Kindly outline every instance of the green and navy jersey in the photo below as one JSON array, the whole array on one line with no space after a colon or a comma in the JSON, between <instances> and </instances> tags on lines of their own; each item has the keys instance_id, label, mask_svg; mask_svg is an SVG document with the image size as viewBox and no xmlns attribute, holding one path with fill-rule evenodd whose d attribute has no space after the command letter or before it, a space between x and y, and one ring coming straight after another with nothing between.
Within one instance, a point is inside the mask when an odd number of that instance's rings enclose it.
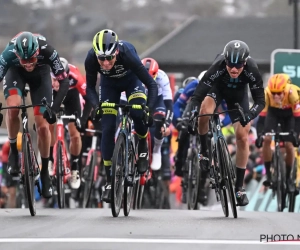
<instances>
[{"instance_id":1,"label":"green and navy jersey","mask_svg":"<svg viewBox=\"0 0 300 250\"><path fill-rule=\"evenodd\" d=\"M52 46L48 44L44 36L38 34L34 34L34 35L38 42L39 46L39 53L37 57L38 59L37 63L37 67L44 65L49 65L53 73L58 80L62 80L66 78L67 75L60 60L57 52ZM0 81L2 81L6 74L8 69L13 66L21 67L19 60L15 53L14 45L16 38L22 33L19 33L9 42L4 50L0 56Z\"/></svg>"}]
</instances>

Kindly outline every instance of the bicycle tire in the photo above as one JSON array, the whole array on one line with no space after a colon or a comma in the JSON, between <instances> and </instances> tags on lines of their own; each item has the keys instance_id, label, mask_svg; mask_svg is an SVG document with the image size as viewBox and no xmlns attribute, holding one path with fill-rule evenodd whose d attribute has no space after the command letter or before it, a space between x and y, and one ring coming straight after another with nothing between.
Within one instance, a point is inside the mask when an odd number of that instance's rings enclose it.
<instances>
[{"instance_id":1,"label":"bicycle tire","mask_svg":"<svg viewBox=\"0 0 300 250\"><path fill-rule=\"evenodd\" d=\"M142 209L143 200L145 185L140 185L139 187L138 198L137 209Z\"/></svg>"},{"instance_id":2,"label":"bicycle tire","mask_svg":"<svg viewBox=\"0 0 300 250\"><path fill-rule=\"evenodd\" d=\"M131 207L135 210L138 209L138 202L139 194L139 190L141 186L140 183L140 179L139 177L136 183L136 185L134 185L134 192L133 203L133 207Z\"/></svg>"},{"instance_id":3,"label":"bicycle tire","mask_svg":"<svg viewBox=\"0 0 300 250\"><path fill-rule=\"evenodd\" d=\"M189 172L188 176L187 191L187 199L188 209L191 210L197 210L198 208L198 195L200 175L200 169L199 165L198 154L193 150L191 154L188 158L188 164L189 168L188 172Z\"/></svg>"},{"instance_id":4,"label":"bicycle tire","mask_svg":"<svg viewBox=\"0 0 300 250\"><path fill-rule=\"evenodd\" d=\"M290 212L294 212L295 206L296 193L295 193L296 191L297 190L290 192L288 196L289 204L288 211ZM296 182L297 172L297 166L298 162L296 156L294 162L291 173L291 177L294 182ZM295 186L295 183L294 184Z\"/></svg>"},{"instance_id":5,"label":"bicycle tire","mask_svg":"<svg viewBox=\"0 0 300 250\"><path fill-rule=\"evenodd\" d=\"M234 218L237 218L236 198L235 195L235 186L234 177L233 177L231 172L232 164L231 157L228 151L227 145L223 137L218 139L219 146L218 148L220 153L222 165L223 170L220 172L223 172L223 179L225 176L227 191L230 201L232 212Z\"/></svg>"},{"instance_id":6,"label":"bicycle tire","mask_svg":"<svg viewBox=\"0 0 300 250\"><path fill-rule=\"evenodd\" d=\"M24 177L26 197L28 202L28 206L30 211L31 216L35 216L36 214L35 197L34 193L35 181L35 173L33 168L34 166L34 162L33 164L32 159L34 159L33 151L30 140L26 134L23 134L22 149L22 158L24 169Z\"/></svg>"},{"instance_id":7,"label":"bicycle tire","mask_svg":"<svg viewBox=\"0 0 300 250\"><path fill-rule=\"evenodd\" d=\"M85 182L83 194L83 207L87 208L90 207L90 201L91 193L94 181L94 174L96 162L96 153L95 151L91 153L91 158L89 161L89 165L88 163L85 167L85 171L88 171L86 176L85 177Z\"/></svg>"},{"instance_id":8,"label":"bicycle tire","mask_svg":"<svg viewBox=\"0 0 300 250\"><path fill-rule=\"evenodd\" d=\"M221 175L220 171L219 164L216 152L214 147L214 143L210 143L211 146L209 148L209 155L211 160L210 165L212 169L213 175L215 182L215 193L217 200L219 199L221 203L223 213L225 217L228 217L229 215L228 201L227 196L226 189L221 188L221 186L219 174ZM213 140L213 138L210 139ZM214 160L214 162L211 161Z\"/></svg>"},{"instance_id":9,"label":"bicycle tire","mask_svg":"<svg viewBox=\"0 0 300 250\"><path fill-rule=\"evenodd\" d=\"M61 140L57 142L56 155L56 185L57 189L58 207L61 209L65 207L65 199L64 180L64 174L63 159L62 155L63 151Z\"/></svg>"},{"instance_id":10,"label":"bicycle tire","mask_svg":"<svg viewBox=\"0 0 300 250\"><path fill-rule=\"evenodd\" d=\"M284 162L282 156L278 150L275 150L275 152L274 163L277 174L277 184L276 188L277 204L277 208L278 212L282 212L284 210L285 204L285 185L284 180L285 182L284 167Z\"/></svg>"},{"instance_id":11,"label":"bicycle tire","mask_svg":"<svg viewBox=\"0 0 300 250\"><path fill-rule=\"evenodd\" d=\"M112 159L112 174L111 195L111 209L113 217L118 217L122 204L123 194L124 172L125 152L126 147L125 142L126 144L125 138L123 134L119 134L115 146ZM121 159L119 159L119 152L122 152Z\"/></svg>"},{"instance_id":12,"label":"bicycle tire","mask_svg":"<svg viewBox=\"0 0 300 250\"><path fill-rule=\"evenodd\" d=\"M136 168L134 158L134 151L131 144L129 144L131 148L129 149L128 156L128 173L132 174L133 184L133 186L128 185L128 184L125 180L124 184L124 188L123 207L123 212L125 216L127 216L129 215L132 202L133 198L133 189L135 184L136 186L136 181L134 180L136 171Z\"/></svg>"}]
</instances>

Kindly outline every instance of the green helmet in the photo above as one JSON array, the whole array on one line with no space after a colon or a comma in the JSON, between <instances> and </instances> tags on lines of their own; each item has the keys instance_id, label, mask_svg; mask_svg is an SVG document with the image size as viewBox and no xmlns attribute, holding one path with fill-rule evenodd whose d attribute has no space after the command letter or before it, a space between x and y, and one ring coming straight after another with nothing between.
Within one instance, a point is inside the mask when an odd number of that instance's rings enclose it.
<instances>
[{"instance_id":1,"label":"green helmet","mask_svg":"<svg viewBox=\"0 0 300 250\"><path fill-rule=\"evenodd\" d=\"M17 38L15 42L14 48L16 52L16 53L21 59L25 60L29 59L34 56L39 48L39 45L36 37L30 32L22 32Z\"/></svg>"}]
</instances>

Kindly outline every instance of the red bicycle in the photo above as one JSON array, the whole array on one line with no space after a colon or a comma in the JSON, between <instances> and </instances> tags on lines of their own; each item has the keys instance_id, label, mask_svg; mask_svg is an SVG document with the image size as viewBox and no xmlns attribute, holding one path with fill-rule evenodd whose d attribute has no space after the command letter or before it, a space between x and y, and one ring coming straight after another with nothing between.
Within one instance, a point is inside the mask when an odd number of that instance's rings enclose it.
<instances>
[{"instance_id":1,"label":"red bicycle","mask_svg":"<svg viewBox=\"0 0 300 250\"><path fill-rule=\"evenodd\" d=\"M61 108L57 115L57 123L56 134L57 138L53 150L53 157L54 161L53 166L53 175L55 176L56 184L57 191L58 203L59 208L64 208L65 204L65 195L64 184L66 184L71 176L70 165L68 158L65 142L64 137L64 129L63 119L75 119L75 115L64 115L64 110Z\"/></svg>"},{"instance_id":2,"label":"red bicycle","mask_svg":"<svg viewBox=\"0 0 300 250\"><path fill-rule=\"evenodd\" d=\"M152 159L152 155L151 136L150 131L149 131L147 136L148 152L149 157L148 164L148 169L143 175L139 175L139 179L136 184L134 192L133 209L141 209L142 207L142 203L144 192L145 184L151 179L152 175L152 170L150 166L151 166ZM138 140L138 138L136 138L136 143Z\"/></svg>"}]
</instances>

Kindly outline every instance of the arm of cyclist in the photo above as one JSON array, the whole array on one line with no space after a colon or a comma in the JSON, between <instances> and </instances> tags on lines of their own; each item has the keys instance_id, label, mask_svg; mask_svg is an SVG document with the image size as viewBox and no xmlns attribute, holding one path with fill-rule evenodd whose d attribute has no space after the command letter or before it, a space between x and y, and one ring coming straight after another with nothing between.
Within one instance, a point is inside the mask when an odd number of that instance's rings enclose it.
<instances>
[{"instance_id":1,"label":"arm of cyclist","mask_svg":"<svg viewBox=\"0 0 300 250\"><path fill-rule=\"evenodd\" d=\"M82 96L85 96L86 94L86 80L84 76L81 73L77 67L71 64L69 64L70 71L69 74L70 78L73 79L74 85L78 91Z\"/></svg>"},{"instance_id":2,"label":"arm of cyclist","mask_svg":"<svg viewBox=\"0 0 300 250\"><path fill-rule=\"evenodd\" d=\"M48 122L48 123L52 124L56 122L56 113L58 112L61 105L69 89L69 79L65 70L60 60L58 53L49 45L47 47L47 53L49 53L48 60L48 64L49 64L53 74L58 81L59 83L59 90L58 90L54 101L51 107L52 114L52 118L50 118L50 114L46 111L44 112L43 116ZM51 56L51 55L55 55L55 57L50 60Z\"/></svg>"},{"instance_id":3,"label":"arm of cyclist","mask_svg":"<svg viewBox=\"0 0 300 250\"><path fill-rule=\"evenodd\" d=\"M93 49L91 49L88 53L88 54L85 60L86 82L86 95L82 97L85 99L85 103L82 115L76 122L76 126L79 132L84 132L85 130L86 125L88 121L88 118L93 108L94 114L98 112L98 110L100 114L99 105L99 98L96 89L96 85L98 73L98 69L97 67L98 63L95 58L94 60L93 53ZM96 119L99 118L98 120L101 118L97 117L92 117Z\"/></svg>"},{"instance_id":4,"label":"arm of cyclist","mask_svg":"<svg viewBox=\"0 0 300 250\"><path fill-rule=\"evenodd\" d=\"M291 87L289 97L289 104L290 102L292 106L293 114L295 121L295 125L294 130L299 136L300 130L300 103L298 91L300 92L300 88L294 85L291 85Z\"/></svg>"},{"instance_id":5,"label":"arm of cyclist","mask_svg":"<svg viewBox=\"0 0 300 250\"><path fill-rule=\"evenodd\" d=\"M269 105L270 104L269 97L266 90L264 91L265 97L265 104L266 102L264 109L260 112L257 123L256 127L258 136L255 142L256 147L260 148L262 145L263 137L262 139L262 134L264 131L264 126L265 120L267 113Z\"/></svg>"},{"instance_id":6,"label":"arm of cyclist","mask_svg":"<svg viewBox=\"0 0 300 250\"><path fill-rule=\"evenodd\" d=\"M150 75L142 63L136 52L135 48L130 46L127 46L126 50L128 50L124 54L125 57L123 61L124 61L125 65L134 72L142 83L144 83L148 90L147 106L149 107L150 111L150 113L152 113L155 105L156 98L158 94L158 91L157 84L153 78ZM124 46L123 45L120 41L120 46Z\"/></svg>"},{"instance_id":7,"label":"arm of cyclist","mask_svg":"<svg viewBox=\"0 0 300 250\"><path fill-rule=\"evenodd\" d=\"M198 84L198 80L194 80L187 84L183 91L180 95L176 101L174 105L174 117L173 121L175 126L177 125L177 119L182 116L187 105L188 100L191 98Z\"/></svg>"},{"instance_id":8,"label":"arm of cyclist","mask_svg":"<svg viewBox=\"0 0 300 250\"><path fill-rule=\"evenodd\" d=\"M246 122L248 123L261 113L260 112L264 109L266 103L265 98L265 94L264 90L263 81L258 69L257 65L252 58L249 58L247 62L248 66L248 68L252 74L249 74L248 79L249 77L249 86L252 97L254 102L253 106L249 109L249 113L245 113Z\"/></svg>"}]
</instances>

